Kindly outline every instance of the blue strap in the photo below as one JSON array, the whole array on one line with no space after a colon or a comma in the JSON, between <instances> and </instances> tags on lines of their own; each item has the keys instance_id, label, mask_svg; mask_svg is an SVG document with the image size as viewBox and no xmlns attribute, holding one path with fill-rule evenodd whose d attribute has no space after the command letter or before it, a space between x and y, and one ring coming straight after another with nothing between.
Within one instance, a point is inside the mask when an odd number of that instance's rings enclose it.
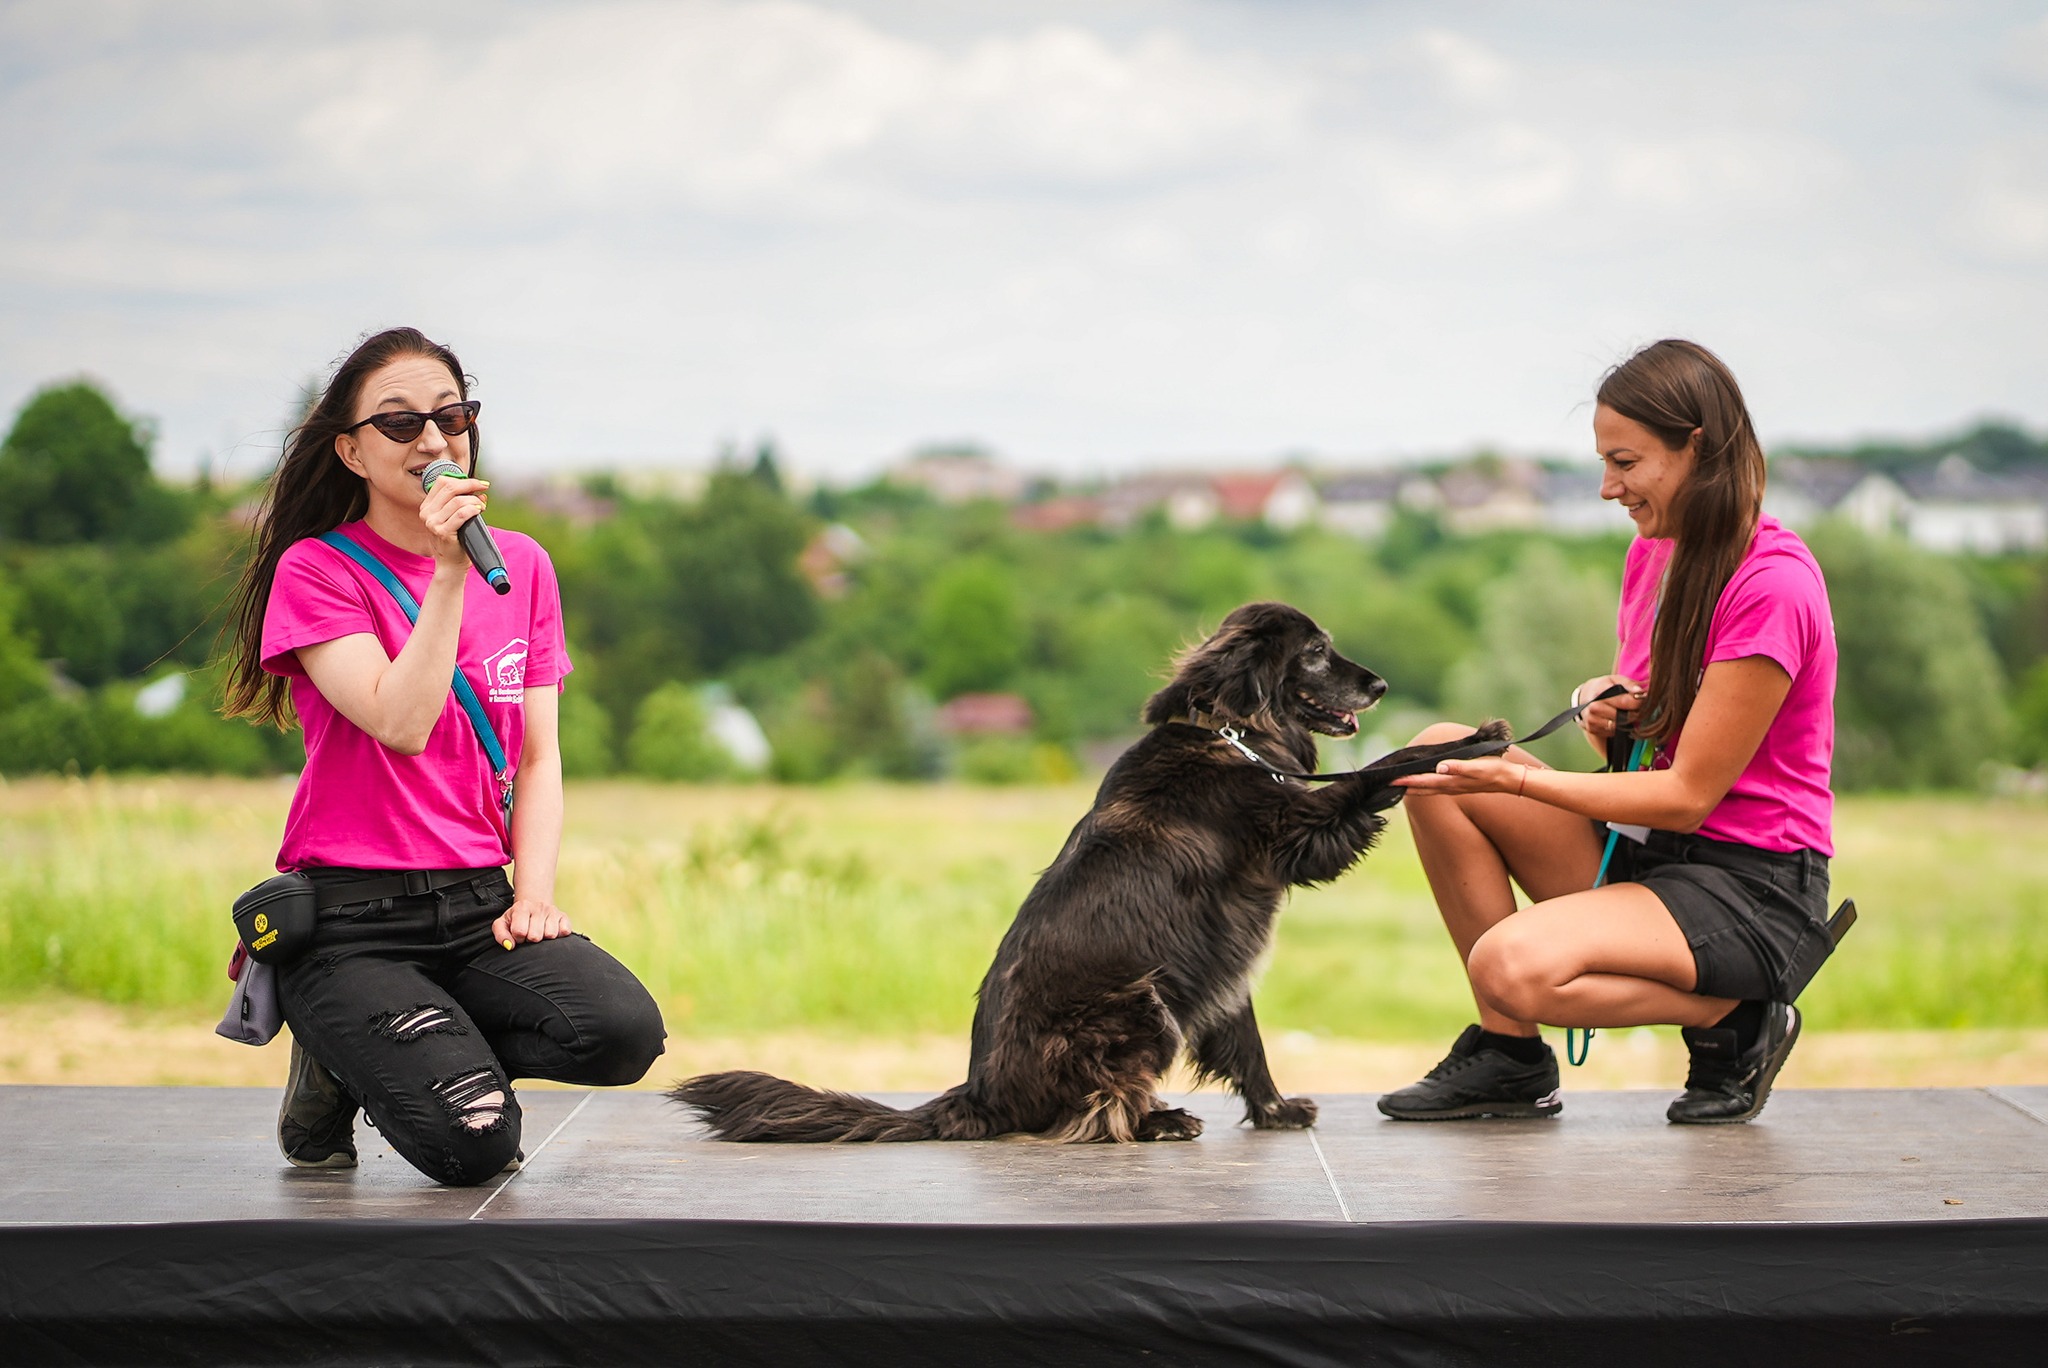
<instances>
[{"instance_id":1,"label":"blue strap","mask_svg":"<svg viewBox=\"0 0 2048 1368\"><path fill-rule=\"evenodd\" d=\"M458 664L453 676L452 689L485 751L498 782L502 807L509 814L512 807L512 789L505 752L477 695ZM347 555L375 578L390 592L412 624L416 624L421 610L418 603L394 572L369 550L336 530L321 535L320 540Z\"/></svg>"},{"instance_id":2,"label":"blue strap","mask_svg":"<svg viewBox=\"0 0 2048 1368\"><path fill-rule=\"evenodd\" d=\"M1590 1052L1590 1046L1594 1028L1584 1028L1582 1042L1575 1042L1576 1028L1566 1028L1567 1061L1574 1066L1583 1065ZM1605 884L1611 860L1621 833L1610 829L1593 887L1600 887ZM1650 750L1650 742L1639 738L1633 742L1630 756L1624 772L1633 772L1646 767L1646 758Z\"/></svg>"}]
</instances>

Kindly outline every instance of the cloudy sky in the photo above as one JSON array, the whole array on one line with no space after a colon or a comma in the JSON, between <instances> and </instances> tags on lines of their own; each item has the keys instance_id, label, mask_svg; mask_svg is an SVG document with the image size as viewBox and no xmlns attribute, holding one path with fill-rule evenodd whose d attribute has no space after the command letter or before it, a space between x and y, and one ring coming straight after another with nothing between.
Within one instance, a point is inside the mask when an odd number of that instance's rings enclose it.
<instances>
[{"instance_id":1,"label":"cloudy sky","mask_svg":"<svg viewBox=\"0 0 2048 1368\"><path fill-rule=\"evenodd\" d=\"M1769 438L1932 433L1990 413L2048 426L2048 5L1971 0L1930 3L1365 3L1361 0L676 0L659 3L114 3L0 0L0 410L11 413L38 384L84 371L161 424L159 466L178 473L206 457L251 475L271 461L295 392L370 329L410 321L453 344L476 376L499 469L701 464L720 442L774 434L797 466L845 478L926 441L975 438L1025 464L1071 473L1309 453L1334 461L1468 448L1584 451L1591 383L1630 347L1666 334L1702 339L1733 363Z\"/></svg>"}]
</instances>

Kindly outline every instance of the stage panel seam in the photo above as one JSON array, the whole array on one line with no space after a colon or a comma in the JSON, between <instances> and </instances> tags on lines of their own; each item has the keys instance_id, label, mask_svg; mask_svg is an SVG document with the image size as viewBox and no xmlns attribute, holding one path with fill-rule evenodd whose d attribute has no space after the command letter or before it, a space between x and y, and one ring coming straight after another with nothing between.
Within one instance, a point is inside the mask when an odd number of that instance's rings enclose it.
<instances>
[{"instance_id":1,"label":"stage panel seam","mask_svg":"<svg viewBox=\"0 0 2048 1368\"><path fill-rule=\"evenodd\" d=\"M576 1106L541 1142L529 1156L522 1162L521 1167L507 1176L466 1219L472 1221L478 1219L498 1196L534 1163L551 1142L576 1118L596 1094L592 1091L586 1091Z\"/></svg>"},{"instance_id":2,"label":"stage panel seam","mask_svg":"<svg viewBox=\"0 0 2048 1368\"><path fill-rule=\"evenodd\" d=\"M1306 1132L1326 1180L1329 1184L1342 1219L1347 1223L1354 1223L1354 1219L1349 1211L1348 1206L1318 1140L1313 1127Z\"/></svg>"},{"instance_id":3,"label":"stage panel seam","mask_svg":"<svg viewBox=\"0 0 2048 1368\"><path fill-rule=\"evenodd\" d=\"M1992 1097L2039 1124L2048 1125L2048 1116L2042 1115L2026 1104L2007 1095L2003 1088L1993 1087L1984 1090Z\"/></svg>"}]
</instances>

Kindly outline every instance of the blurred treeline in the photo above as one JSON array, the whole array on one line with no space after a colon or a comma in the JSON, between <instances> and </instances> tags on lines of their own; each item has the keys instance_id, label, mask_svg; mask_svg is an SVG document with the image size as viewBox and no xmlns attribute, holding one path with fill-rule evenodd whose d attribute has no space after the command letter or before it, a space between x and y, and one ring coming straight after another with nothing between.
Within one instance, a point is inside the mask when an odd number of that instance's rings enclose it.
<instances>
[{"instance_id":1,"label":"blurred treeline","mask_svg":"<svg viewBox=\"0 0 2048 1368\"><path fill-rule=\"evenodd\" d=\"M859 774L912 779L955 773L992 780L1068 777L1136 730L1135 714L1174 654L1247 599L1284 598L1321 620L1344 651L1387 676L1393 692L1366 730L1388 746L1431 717L1505 716L1526 730L1559 708L1574 683L1608 668L1623 540L1510 533L1454 538L1427 514L1403 513L1378 541L1246 523L1179 532L1158 516L1121 530L1020 531L997 504L945 505L890 483L792 496L768 451L722 465L691 497L635 491L594 476L573 500L493 497L492 522L537 535L560 572L575 672L564 700L564 759L572 774L724 778L738 763L704 731L712 714L734 700L756 716L772 744L771 778L798 783ZM86 382L38 392L0 446L0 772L162 769L252 773L295 768L299 742L217 717L220 610L248 543L247 512L260 489L165 485L150 473L150 432ZM2048 759L2048 568L2041 557L1946 557L1827 524L1807 535L1828 574L1842 655L1837 784L1849 788L1961 787L1978 782L1988 761L2037 766ZM1020 694L1036 719L1029 734L948 738L937 724L939 704L981 691ZM1546 754L1556 763L1591 763L1581 744L1562 736ZM187 675L183 696L159 681ZM1365 741L1329 760L1362 758Z\"/></svg>"}]
</instances>

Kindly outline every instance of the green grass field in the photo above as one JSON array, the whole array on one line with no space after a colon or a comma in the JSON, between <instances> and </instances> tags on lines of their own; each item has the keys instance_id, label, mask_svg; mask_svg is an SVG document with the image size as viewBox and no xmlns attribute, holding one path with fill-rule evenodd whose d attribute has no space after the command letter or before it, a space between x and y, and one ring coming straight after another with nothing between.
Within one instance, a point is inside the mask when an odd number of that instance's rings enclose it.
<instances>
[{"instance_id":1,"label":"green grass field","mask_svg":"<svg viewBox=\"0 0 2048 1368\"><path fill-rule=\"evenodd\" d=\"M572 785L559 900L578 924L644 976L678 1033L728 1036L795 1028L866 1036L966 1029L976 984L1016 904L1090 799L1086 786L1015 788L856 786L805 789L686 787L603 781ZM0 998L59 992L120 1003L184 1007L223 1000L231 898L269 872L290 789L287 781L164 778L0 783ZM1835 891L1857 897L1864 919L1801 1002L1814 1022L1835 1029L2048 1026L2048 806L1957 797L1845 799L1839 815ZM1266 1027L1341 1037L1440 1040L1472 1016L1463 983L1399 821L1377 854L1339 885L1294 896L1256 1000Z\"/></svg>"}]
</instances>

